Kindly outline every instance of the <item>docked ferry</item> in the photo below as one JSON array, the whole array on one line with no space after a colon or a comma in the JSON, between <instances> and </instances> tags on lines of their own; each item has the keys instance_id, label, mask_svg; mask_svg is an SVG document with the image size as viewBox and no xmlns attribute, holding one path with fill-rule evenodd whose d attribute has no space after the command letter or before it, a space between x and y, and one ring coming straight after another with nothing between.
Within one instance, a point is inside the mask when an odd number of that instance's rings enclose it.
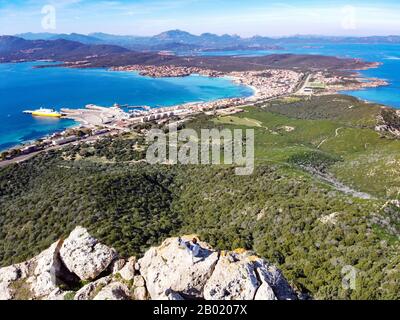
<instances>
[{"instance_id":1,"label":"docked ferry","mask_svg":"<svg viewBox=\"0 0 400 320\"><path fill-rule=\"evenodd\" d=\"M33 115L31 116L44 117L52 117L59 118L63 115L61 113L54 110L55 109L51 109L39 108L41 109L33 110L34 111L28 110L24 111L24 113L29 114Z\"/></svg>"}]
</instances>

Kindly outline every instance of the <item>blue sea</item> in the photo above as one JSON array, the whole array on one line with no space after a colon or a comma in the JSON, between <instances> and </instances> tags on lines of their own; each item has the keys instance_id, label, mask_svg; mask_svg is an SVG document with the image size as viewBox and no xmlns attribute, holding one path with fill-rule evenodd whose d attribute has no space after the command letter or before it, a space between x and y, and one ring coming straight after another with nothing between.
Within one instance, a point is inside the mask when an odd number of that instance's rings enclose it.
<instances>
[{"instance_id":1,"label":"blue sea","mask_svg":"<svg viewBox=\"0 0 400 320\"><path fill-rule=\"evenodd\" d=\"M0 64L0 150L42 137L50 133L61 131L66 128L75 125L74 121L59 119L35 118L22 113L23 111L42 107L59 109L64 108L81 108L88 104L95 104L103 106L111 106L115 103L134 105L148 105L153 107L166 106L198 101L209 101L222 98L249 96L253 93L250 88L237 85L225 78L211 78L193 75L185 78L173 78L155 79L144 77L132 72L113 72L102 69L32 68L36 65L44 64L41 62L34 63Z\"/></svg>"},{"instance_id":2,"label":"blue sea","mask_svg":"<svg viewBox=\"0 0 400 320\"><path fill-rule=\"evenodd\" d=\"M202 55L212 56L216 55L247 56L258 56L272 54L288 53L301 54L324 55L348 58L360 58L367 61L374 62L381 62L383 65L376 69L371 69L360 72L367 77L374 77L388 80L391 84L386 87L373 88L364 90L344 92L362 99L391 106L395 108L400 108L400 44L337 44L315 43L296 45L290 44L290 45L282 43L283 50L268 50L256 51L252 50L242 51L210 52L202 53Z\"/></svg>"},{"instance_id":3,"label":"blue sea","mask_svg":"<svg viewBox=\"0 0 400 320\"><path fill-rule=\"evenodd\" d=\"M91 103L109 107L115 103L132 105L167 106L183 103L199 101L209 101L221 98L247 96L253 94L249 88L236 85L227 79L196 76L181 78L154 79L127 72L112 72L102 69L77 69L55 68L35 69L33 66L44 63L35 61L34 63L0 64L0 150L28 141L36 139L56 131L60 131L75 124L73 121L56 119L41 119L22 114L22 110L46 107L59 109L64 107L73 108L81 108ZM284 50L240 51L208 52L201 55L257 56L280 53L323 55L351 58L359 58L369 61L383 63L379 68L361 71L365 76L385 79L391 82L389 86L349 92L343 92L362 99L387 105L400 109L400 44L341 44L311 43L309 44L293 45L281 44Z\"/></svg>"}]
</instances>

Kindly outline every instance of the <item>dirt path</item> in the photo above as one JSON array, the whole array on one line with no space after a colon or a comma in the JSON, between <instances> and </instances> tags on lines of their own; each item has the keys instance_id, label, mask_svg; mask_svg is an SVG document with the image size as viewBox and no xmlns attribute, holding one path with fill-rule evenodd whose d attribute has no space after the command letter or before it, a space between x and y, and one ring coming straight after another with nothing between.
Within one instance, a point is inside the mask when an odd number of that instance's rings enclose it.
<instances>
[{"instance_id":1,"label":"dirt path","mask_svg":"<svg viewBox=\"0 0 400 320\"><path fill-rule=\"evenodd\" d=\"M348 186L340 182L334 177L328 174L324 173L322 173L312 168L308 167L301 167L309 173L314 177L328 184L334 188L338 191L339 191L357 198L364 199L376 199L376 198L369 194L355 190Z\"/></svg>"},{"instance_id":2,"label":"dirt path","mask_svg":"<svg viewBox=\"0 0 400 320\"><path fill-rule=\"evenodd\" d=\"M339 127L341 128L337 128L335 131L335 138L338 137L339 133L339 130L344 129L343 127ZM317 147L318 150L329 138L329 137L327 138L322 141L321 142Z\"/></svg>"},{"instance_id":3,"label":"dirt path","mask_svg":"<svg viewBox=\"0 0 400 320\"><path fill-rule=\"evenodd\" d=\"M366 199L377 199L377 198L367 193L361 192L354 189L340 182L336 178L329 174L320 172L313 168L309 167L301 166L299 167L287 162L276 161L265 158L256 158L256 160L262 160L276 164L285 165L290 167L294 167L297 169L302 169L316 179L321 181L329 185L333 188L338 191L357 198Z\"/></svg>"}]
</instances>

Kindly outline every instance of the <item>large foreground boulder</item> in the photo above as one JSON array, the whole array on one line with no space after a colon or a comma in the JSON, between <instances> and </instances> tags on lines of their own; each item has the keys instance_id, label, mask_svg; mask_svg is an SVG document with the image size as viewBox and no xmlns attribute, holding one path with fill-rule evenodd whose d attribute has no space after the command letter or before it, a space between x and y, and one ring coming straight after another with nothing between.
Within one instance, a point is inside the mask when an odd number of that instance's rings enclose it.
<instances>
[{"instance_id":1,"label":"large foreground boulder","mask_svg":"<svg viewBox=\"0 0 400 320\"><path fill-rule=\"evenodd\" d=\"M250 260L252 259L242 254L223 252L211 277L204 288L204 295L207 300L253 300L258 289L261 285L257 278L256 269L254 263Z\"/></svg>"},{"instance_id":2,"label":"large foreground boulder","mask_svg":"<svg viewBox=\"0 0 400 320\"><path fill-rule=\"evenodd\" d=\"M59 256L59 252L63 241L59 240L37 256L25 262L8 267L0 269L0 300L19 299L42 299L58 291L60 285L66 282L71 282L75 280L75 276L68 271L63 264Z\"/></svg>"},{"instance_id":3,"label":"large foreground boulder","mask_svg":"<svg viewBox=\"0 0 400 320\"><path fill-rule=\"evenodd\" d=\"M138 261L140 274L145 278L147 289L150 295L151 299L168 299L168 291L178 292L182 296L188 298L203 298L203 289L207 281L212 275L214 268L218 261L219 253L213 250L205 243L200 243L202 249L200 255L192 261L191 253L179 245L178 238L169 238L163 242L161 246L152 248L147 251L142 259ZM184 242L192 239L192 236L183 237Z\"/></svg>"},{"instance_id":4,"label":"large foreground boulder","mask_svg":"<svg viewBox=\"0 0 400 320\"><path fill-rule=\"evenodd\" d=\"M82 280L92 280L99 276L103 271L107 269L113 260L117 258L117 254L115 250L102 244L96 239L89 234L87 230L81 227L77 227L64 242L60 251L61 258L69 270L77 275Z\"/></svg>"},{"instance_id":5,"label":"large foreground boulder","mask_svg":"<svg viewBox=\"0 0 400 320\"><path fill-rule=\"evenodd\" d=\"M266 300L289 299L297 299L287 282L276 269L270 268L267 262L253 254L252 252L243 250L238 250L233 252L222 252L219 260L212 275L205 285L204 292L205 299L210 300Z\"/></svg>"}]
</instances>

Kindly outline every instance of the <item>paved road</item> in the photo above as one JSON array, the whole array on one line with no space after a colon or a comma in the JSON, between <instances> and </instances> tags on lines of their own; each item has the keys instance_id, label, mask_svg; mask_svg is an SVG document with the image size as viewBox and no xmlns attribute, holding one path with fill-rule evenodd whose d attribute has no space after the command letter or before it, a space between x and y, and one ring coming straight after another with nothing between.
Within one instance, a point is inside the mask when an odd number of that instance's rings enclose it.
<instances>
[{"instance_id":1,"label":"paved road","mask_svg":"<svg viewBox=\"0 0 400 320\"><path fill-rule=\"evenodd\" d=\"M0 168L2 168L12 164L19 163L26 161L43 152L47 152L53 150L57 150L62 148L73 144L79 142L79 143L86 142L95 141L100 137L110 134L112 132L108 132L100 135L88 137L88 138L72 142L59 146L54 146L35 152L26 155L22 155L16 158L9 160L0 161Z\"/></svg>"},{"instance_id":2,"label":"paved road","mask_svg":"<svg viewBox=\"0 0 400 320\"><path fill-rule=\"evenodd\" d=\"M312 74L308 74L301 87L296 93L297 94L304 94L304 89L308 86L311 75Z\"/></svg>"}]
</instances>

